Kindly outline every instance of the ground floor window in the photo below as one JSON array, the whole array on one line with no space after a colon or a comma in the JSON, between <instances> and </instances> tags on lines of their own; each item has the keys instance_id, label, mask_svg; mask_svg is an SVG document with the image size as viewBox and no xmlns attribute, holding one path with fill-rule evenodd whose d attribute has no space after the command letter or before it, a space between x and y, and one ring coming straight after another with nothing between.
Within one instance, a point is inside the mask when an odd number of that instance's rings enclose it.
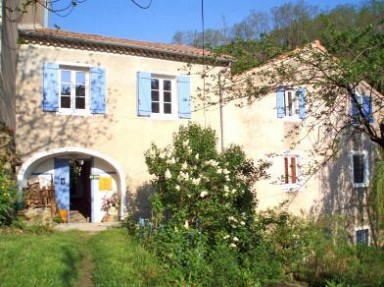
<instances>
[{"instance_id":1,"label":"ground floor window","mask_svg":"<svg viewBox=\"0 0 384 287\"><path fill-rule=\"evenodd\" d=\"M369 229L359 229L361 230L357 230L355 236L355 240L356 244L369 245Z\"/></svg>"}]
</instances>

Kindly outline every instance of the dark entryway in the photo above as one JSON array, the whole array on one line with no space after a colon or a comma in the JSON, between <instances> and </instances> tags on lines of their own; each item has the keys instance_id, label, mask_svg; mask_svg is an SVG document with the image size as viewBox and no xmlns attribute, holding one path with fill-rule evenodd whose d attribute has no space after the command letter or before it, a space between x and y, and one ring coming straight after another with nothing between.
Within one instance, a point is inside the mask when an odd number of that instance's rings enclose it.
<instances>
[{"instance_id":1,"label":"dark entryway","mask_svg":"<svg viewBox=\"0 0 384 287\"><path fill-rule=\"evenodd\" d=\"M69 222L87 222L91 221L91 182L90 178L92 161L89 159L79 159L75 160L70 160L69 164L70 166L70 211Z\"/></svg>"}]
</instances>

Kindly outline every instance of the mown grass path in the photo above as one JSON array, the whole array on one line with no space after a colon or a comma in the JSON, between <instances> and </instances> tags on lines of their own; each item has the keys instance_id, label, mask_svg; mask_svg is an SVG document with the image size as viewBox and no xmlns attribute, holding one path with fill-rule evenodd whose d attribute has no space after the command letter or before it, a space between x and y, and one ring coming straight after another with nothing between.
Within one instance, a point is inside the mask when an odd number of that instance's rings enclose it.
<instances>
[{"instance_id":1,"label":"mown grass path","mask_svg":"<svg viewBox=\"0 0 384 287\"><path fill-rule=\"evenodd\" d=\"M40 287L49 286L79 286L83 287L94 286L101 287L106 286L110 287L139 286L169 286L165 279L166 273L155 260L154 256L149 253L130 237L125 229L120 228L94 233L88 233L76 231L45 233L39 235L27 233L16 233L0 234L0 287L36 286Z\"/></svg>"}]
</instances>

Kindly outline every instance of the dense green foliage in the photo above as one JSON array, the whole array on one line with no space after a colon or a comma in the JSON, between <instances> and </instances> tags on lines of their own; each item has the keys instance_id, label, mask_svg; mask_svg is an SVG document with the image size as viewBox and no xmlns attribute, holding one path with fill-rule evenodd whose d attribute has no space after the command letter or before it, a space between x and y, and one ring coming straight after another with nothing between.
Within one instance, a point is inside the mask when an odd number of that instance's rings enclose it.
<instances>
[{"instance_id":1,"label":"dense green foliage","mask_svg":"<svg viewBox=\"0 0 384 287\"><path fill-rule=\"evenodd\" d=\"M6 225L10 225L14 217L17 199L17 189L15 180L13 175L10 169L4 168L6 167L4 159L0 158L0 227Z\"/></svg>"},{"instance_id":2,"label":"dense green foliage","mask_svg":"<svg viewBox=\"0 0 384 287\"><path fill-rule=\"evenodd\" d=\"M172 147L160 148L154 145L146 154L146 160L150 173L154 175L153 183L154 189L152 200L154 217L137 223L131 221L130 230L146 248L157 255L159 262L163 264L176 285L207 286L261 286L278 281L295 281L306 282L314 286L382 286L384 278L384 272L380 266L384 255L383 251L368 247L351 245L349 236L345 231L343 221L333 217L316 222L288 213L284 205L259 213L255 212L256 203L251 185L265 174L264 170L268 165L264 163L258 167L248 159L239 147L234 146L220 153L216 149L214 132L210 129L204 129L194 124L190 124L175 134Z\"/></svg>"}]
</instances>

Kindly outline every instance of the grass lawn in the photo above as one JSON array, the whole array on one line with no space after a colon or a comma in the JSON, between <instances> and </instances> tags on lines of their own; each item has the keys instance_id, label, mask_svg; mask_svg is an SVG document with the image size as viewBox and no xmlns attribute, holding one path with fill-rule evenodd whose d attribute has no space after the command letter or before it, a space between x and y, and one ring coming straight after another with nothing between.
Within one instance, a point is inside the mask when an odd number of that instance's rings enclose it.
<instances>
[{"instance_id":1,"label":"grass lawn","mask_svg":"<svg viewBox=\"0 0 384 287\"><path fill-rule=\"evenodd\" d=\"M20 233L0 234L0 286L4 287L29 286L70 286L83 285L84 276L92 276L93 286L169 286L166 282L166 274L156 262L155 258L129 237L125 229L114 229L94 234L90 234L75 231L67 232L56 232L39 235L27 233Z\"/></svg>"},{"instance_id":2,"label":"grass lawn","mask_svg":"<svg viewBox=\"0 0 384 287\"><path fill-rule=\"evenodd\" d=\"M68 232L64 233L48 233L43 235L23 234L0 234L0 286L4 287L29 286L73 286L77 280L79 267L83 257L84 243L78 240L80 234L76 232Z\"/></svg>"}]
</instances>

